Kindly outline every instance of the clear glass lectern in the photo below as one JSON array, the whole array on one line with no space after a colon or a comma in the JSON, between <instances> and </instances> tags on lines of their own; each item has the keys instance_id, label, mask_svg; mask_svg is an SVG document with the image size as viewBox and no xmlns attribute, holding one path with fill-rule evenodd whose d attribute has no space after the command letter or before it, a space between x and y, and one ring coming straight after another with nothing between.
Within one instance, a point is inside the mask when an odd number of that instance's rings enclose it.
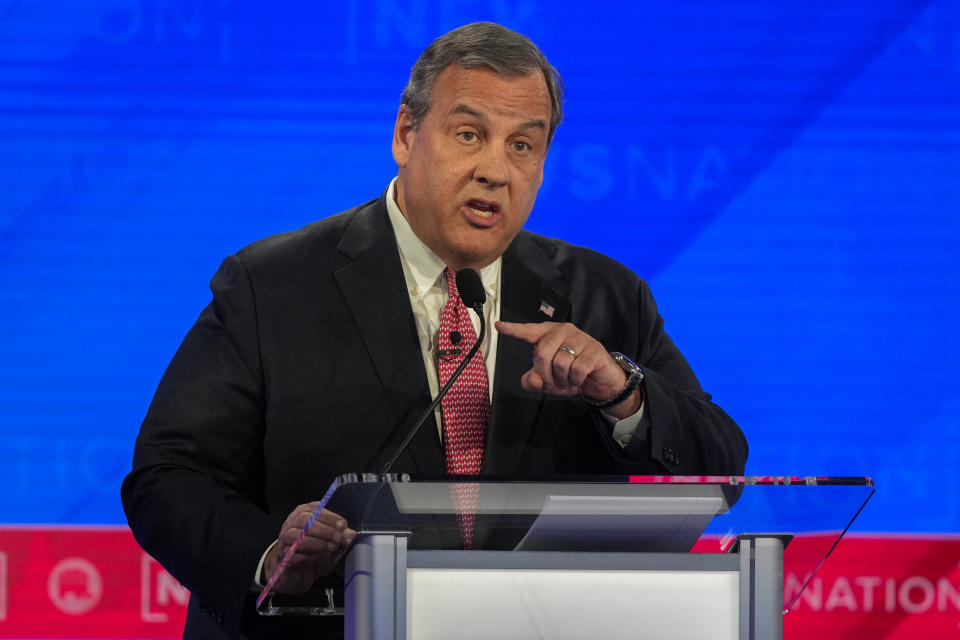
<instances>
[{"instance_id":1,"label":"clear glass lectern","mask_svg":"<svg viewBox=\"0 0 960 640\"><path fill-rule=\"evenodd\" d=\"M782 618L874 493L872 479L856 477L731 476L634 476L574 478L414 477L403 474L347 474L336 479L320 505L344 516L358 535L345 561L345 601L285 601L266 590L258 602L261 615L344 615L347 638L439 638L460 636L469 628L471 637L635 637L638 621L652 637L782 638ZM784 589L784 574L792 578Z\"/></svg>"}]
</instances>

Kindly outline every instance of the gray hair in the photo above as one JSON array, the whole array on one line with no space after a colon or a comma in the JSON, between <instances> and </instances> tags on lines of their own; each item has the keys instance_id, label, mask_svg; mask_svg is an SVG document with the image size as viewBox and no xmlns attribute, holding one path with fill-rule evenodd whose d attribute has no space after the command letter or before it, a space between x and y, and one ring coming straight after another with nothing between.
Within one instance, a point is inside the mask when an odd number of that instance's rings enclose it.
<instances>
[{"instance_id":1,"label":"gray hair","mask_svg":"<svg viewBox=\"0 0 960 640\"><path fill-rule=\"evenodd\" d=\"M412 68L408 82L402 94L401 103L411 110L413 127L419 127L430 108L435 81L442 71L453 63L465 69L487 69L502 77L511 78L526 75L537 70L543 72L551 102L551 114L548 141L552 141L553 135L563 116L562 96L563 86L560 75L534 43L525 36L494 23L486 22L476 22L453 30L435 40L425 49Z\"/></svg>"}]
</instances>

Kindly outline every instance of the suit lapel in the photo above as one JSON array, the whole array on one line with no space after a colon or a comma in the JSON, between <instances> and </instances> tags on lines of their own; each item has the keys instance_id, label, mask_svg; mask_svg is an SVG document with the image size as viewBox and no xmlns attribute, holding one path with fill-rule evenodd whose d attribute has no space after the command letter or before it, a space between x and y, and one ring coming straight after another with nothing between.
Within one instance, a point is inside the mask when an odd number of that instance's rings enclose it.
<instances>
[{"instance_id":1,"label":"suit lapel","mask_svg":"<svg viewBox=\"0 0 960 640\"><path fill-rule=\"evenodd\" d=\"M389 222L383 197L358 212L337 248L353 260L337 271L335 277L374 366L392 412L392 429L378 457L377 466L392 453L429 403L429 392L417 333L394 234ZM419 474L435 474L443 471L443 458L435 420L429 417L406 451L398 460L395 469L412 471ZM368 425L373 431L381 425Z\"/></svg>"},{"instance_id":2,"label":"suit lapel","mask_svg":"<svg viewBox=\"0 0 960 640\"><path fill-rule=\"evenodd\" d=\"M500 336L498 342L495 383L491 416L486 445L485 472L492 475L511 475L515 472L544 405L542 395L524 391L520 385L521 375L532 366L532 346L517 340ZM521 232L503 256L500 319L511 322L567 321L570 316L570 304L565 282L562 275L532 241L527 233ZM554 309L550 318L541 310L543 303Z\"/></svg>"}]
</instances>

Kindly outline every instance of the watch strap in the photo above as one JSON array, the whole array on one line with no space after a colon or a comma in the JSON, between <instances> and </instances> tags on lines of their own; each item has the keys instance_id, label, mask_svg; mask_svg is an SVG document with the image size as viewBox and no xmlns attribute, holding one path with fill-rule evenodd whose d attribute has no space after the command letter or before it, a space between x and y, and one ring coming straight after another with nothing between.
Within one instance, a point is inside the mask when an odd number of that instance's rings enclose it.
<instances>
[{"instance_id":1,"label":"watch strap","mask_svg":"<svg viewBox=\"0 0 960 640\"><path fill-rule=\"evenodd\" d=\"M624 385L620 391L612 397L603 401L598 401L588 400L592 405L601 410L618 405L627 399L639 386L644 378L644 374L643 369L622 353L616 352L610 352L611 356L618 365L627 373L627 379Z\"/></svg>"}]
</instances>

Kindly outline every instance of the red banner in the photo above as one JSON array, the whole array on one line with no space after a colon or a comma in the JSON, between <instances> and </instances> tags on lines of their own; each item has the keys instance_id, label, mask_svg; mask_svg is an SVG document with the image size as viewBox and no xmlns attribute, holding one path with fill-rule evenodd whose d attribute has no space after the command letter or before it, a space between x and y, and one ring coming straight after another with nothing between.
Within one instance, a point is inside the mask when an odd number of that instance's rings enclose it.
<instances>
[{"instance_id":1,"label":"red banner","mask_svg":"<svg viewBox=\"0 0 960 640\"><path fill-rule=\"evenodd\" d=\"M136 544L128 528L118 527L84 527L0 528L0 638L179 638L182 631L189 593Z\"/></svg>"},{"instance_id":2,"label":"red banner","mask_svg":"<svg viewBox=\"0 0 960 640\"><path fill-rule=\"evenodd\" d=\"M960 637L960 536L857 535L844 538L785 618L785 638L873 639L906 640ZM796 594L804 577L786 573L785 588L787 594Z\"/></svg>"},{"instance_id":3,"label":"red banner","mask_svg":"<svg viewBox=\"0 0 960 640\"><path fill-rule=\"evenodd\" d=\"M0 529L0 638L179 638L182 629L188 597L186 590L136 545L127 527L4 527ZM960 536L862 536L846 537L785 618L786 639L907 640L960 636ZM804 577L787 572L784 585L788 593L795 593ZM789 553L804 553L803 541L799 539Z\"/></svg>"}]
</instances>

